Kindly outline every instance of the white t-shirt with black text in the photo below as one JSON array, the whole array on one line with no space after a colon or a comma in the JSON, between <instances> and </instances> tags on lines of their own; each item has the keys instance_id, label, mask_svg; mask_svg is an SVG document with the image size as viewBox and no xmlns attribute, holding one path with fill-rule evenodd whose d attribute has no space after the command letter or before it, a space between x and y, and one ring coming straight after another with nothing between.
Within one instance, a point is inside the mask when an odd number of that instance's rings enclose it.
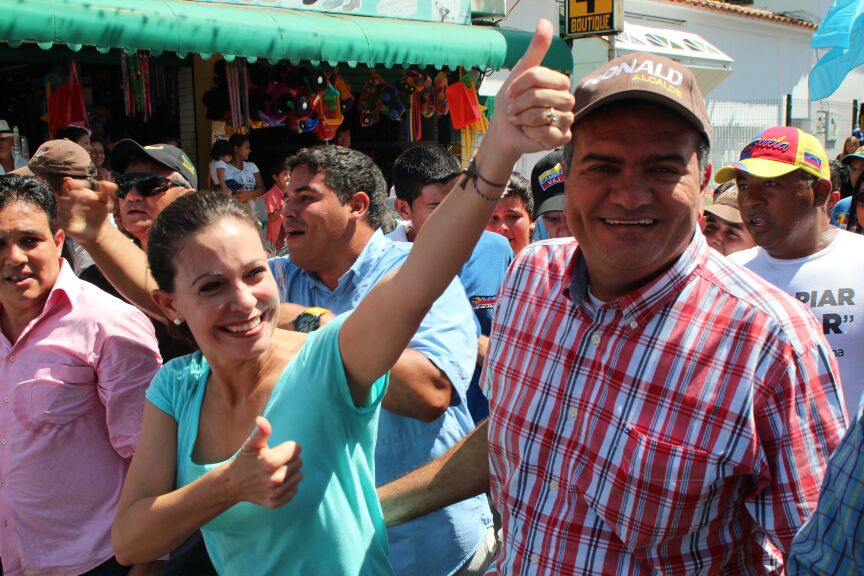
<instances>
[{"instance_id":1,"label":"white t-shirt with black text","mask_svg":"<svg viewBox=\"0 0 864 576\"><path fill-rule=\"evenodd\" d=\"M864 236L838 230L837 237L823 250L804 258L781 260L773 258L760 246L728 255L730 260L751 270L776 286L793 295L807 306L823 326L823 331L834 352L839 365L845 402L850 421L854 421L860 407L864 390Z\"/></svg>"}]
</instances>

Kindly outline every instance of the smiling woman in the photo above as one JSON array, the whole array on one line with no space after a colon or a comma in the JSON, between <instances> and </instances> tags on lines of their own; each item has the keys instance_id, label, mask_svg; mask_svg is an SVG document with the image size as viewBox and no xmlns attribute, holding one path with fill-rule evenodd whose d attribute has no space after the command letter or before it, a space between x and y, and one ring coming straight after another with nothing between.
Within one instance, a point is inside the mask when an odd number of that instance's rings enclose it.
<instances>
[{"instance_id":1,"label":"smiling woman","mask_svg":"<svg viewBox=\"0 0 864 576\"><path fill-rule=\"evenodd\" d=\"M362 563L374 574L390 574L385 531L375 493L372 463L378 409L388 381L384 367L377 376L349 380L337 343L345 317L339 317L311 336L277 329L279 297L275 281L268 268L256 221L244 206L221 193L195 193L180 198L163 210L152 227L147 259L159 288L152 296L167 318L187 329L202 351L169 363L154 380L148 393L142 437L122 498L113 538L120 560L136 561L142 557L158 557L200 526L213 561L219 573L242 574L253 560L258 574L278 574L290 557L293 573L355 573ZM318 555L333 539L340 542L338 554ZM162 513L150 513L147 502L171 503ZM304 446L304 471L301 475L300 446ZM297 489L303 475L311 480Z\"/></svg>"}]
</instances>

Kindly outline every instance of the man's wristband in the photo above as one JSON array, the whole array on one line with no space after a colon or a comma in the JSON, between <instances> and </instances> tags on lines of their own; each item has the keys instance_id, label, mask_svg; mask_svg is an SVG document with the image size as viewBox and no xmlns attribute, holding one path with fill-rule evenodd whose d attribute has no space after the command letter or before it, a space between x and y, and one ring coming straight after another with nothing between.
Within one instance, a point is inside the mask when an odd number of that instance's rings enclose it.
<instances>
[{"instance_id":1,"label":"man's wristband","mask_svg":"<svg viewBox=\"0 0 864 576\"><path fill-rule=\"evenodd\" d=\"M323 315L333 312L327 309L319 307L310 307L306 309L294 319L293 323L295 331L307 333L317 330L320 326L320 320Z\"/></svg>"}]
</instances>

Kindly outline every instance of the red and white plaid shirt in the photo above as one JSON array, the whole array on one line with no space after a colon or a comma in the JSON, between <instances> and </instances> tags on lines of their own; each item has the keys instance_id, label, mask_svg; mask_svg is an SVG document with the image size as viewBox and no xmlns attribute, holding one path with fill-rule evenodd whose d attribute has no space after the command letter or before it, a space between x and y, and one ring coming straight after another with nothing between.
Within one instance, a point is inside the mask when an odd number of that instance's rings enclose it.
<instances>
[{"instance_id":1,"label":"red and white plaid shirt","mask_svg":"<svg viewBox=\"0 0 864 576\"><path fill-rule=\"evenodd\" d=\"M813 316L795 299L710 250L699 232L673 267L646 286L614 301L593 306L585 301L588 285L584 259L572 239L541 242L523 251L512 266L500 294L483 381L490 399L489 443L493 498L502 516L505 538L496 565L501 574L782 574L783 556L796 532L815 507L827 460L846 429L836 361Z\"/></svg>"}]
</instances>

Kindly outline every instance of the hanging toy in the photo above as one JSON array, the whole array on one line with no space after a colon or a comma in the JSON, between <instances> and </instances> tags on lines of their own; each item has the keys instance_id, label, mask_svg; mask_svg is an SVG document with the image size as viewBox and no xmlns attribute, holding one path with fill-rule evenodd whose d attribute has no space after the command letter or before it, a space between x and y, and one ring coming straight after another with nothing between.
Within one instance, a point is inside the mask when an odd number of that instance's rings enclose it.
<instances>
[{"instance_id":1,"label":"hanging toy","mask_svg":"<svg viewBox=\"0 0 864 576\"><path fill-rule=\"evenodd\" d=\"M274 81L269 82L264 92L263 105L258 114L260 119L272 127L284 125L287 114L287 108L284 96L289 88L285 85Z\"/></svg>"},{"instance_id":2,"label":"hanging toy","mask_svg":"<svg viewBox=\"0 0 864 576\"><path fill-rule=\"evenodd\" d=\"M442 70L436 74L433 83L433 99L435 114L439 116L447 115L449 110L448 105L446 92L448 87L448 81L447 76Z\"/></svg>"},{"instance_id":3,"label":"hanging toy","mask_svg":"<svg viewBox=\"0 0 864 576\"><path fill-rule=\"evenodd\" d=\"M473 80L470 75L467 74L462 76L461 80L449 86L446 91L446 98L454 128L461 129L477 122L480 118L479 104Z\"/></svg>"},{"instance_id":4,"label":"hanging toy","mask_svg":"<svg viewBox=\"0 0 864 576\"><path fill-rule=\"evenodd\" d=\"M435 107L433 83L433 79L427 76L424 81L422 89L419 95L420 103L420 112L423 118L430 118L434 116L435 112Z\"/></svg>"},{"instance_id":5,"label":"hanging toy","mask_svg":"<svg viewBox=\"0 0 864 576\"><path fill-rule=\"evenodd\" d=\"M332 140L335 136L338 128L344 120L344 116L341 110L340 91L331 84L328 83L327 89L323 93L320 99L316 114L319 120L315 133L323 140Z\"/></svg>"},{"instance_id":6,"label":"hanging toy","mask_svg":"<svg viewBox=\"0 0 864 576\"><path fill-rule=\"evenodd\" d=\"M300 76L304 85L307 89L309 93L321 93L326 89L328 84L326 76L323 72L317 71L310 71L305 69L301 69Z\"/></svg>"},{"instance_id":7,"label":"hanging toy","mask_svg":"<svg viewBox=\"0 0 864 576\"><path fill-rule=\"evenodd\" d=\"M340 99L341 114L346 115L354 105L354 98L350 86L342 77L338 75L338 71L334 71L331 77L331 83L334 88L339 91Z\"/></svg>"},{"instance_id":8,"label":"hanging toy","mask_svg":"<svg viewBox=\"0 0 864 576\"><path fill-rule=\"evenodd\" d=\"M390 119L397 122L403 116L406 111L405 106L401 100L396 86L384 85L382 89L380 97L381 103L381 111Z\"/></svg>"},{"instance_id":9,"label":"hanging toy","mask_svg":"<svg viewBox=\"0 0 864 576\"><path fill-rule=\"evenodd\" d=\"M382 77L373 71L365 83L363 90L360 96L360 122L363 127L368 127L378 123L380 119L381 101L381 95L385 85Z\"/></svg>"}]
</instances>

